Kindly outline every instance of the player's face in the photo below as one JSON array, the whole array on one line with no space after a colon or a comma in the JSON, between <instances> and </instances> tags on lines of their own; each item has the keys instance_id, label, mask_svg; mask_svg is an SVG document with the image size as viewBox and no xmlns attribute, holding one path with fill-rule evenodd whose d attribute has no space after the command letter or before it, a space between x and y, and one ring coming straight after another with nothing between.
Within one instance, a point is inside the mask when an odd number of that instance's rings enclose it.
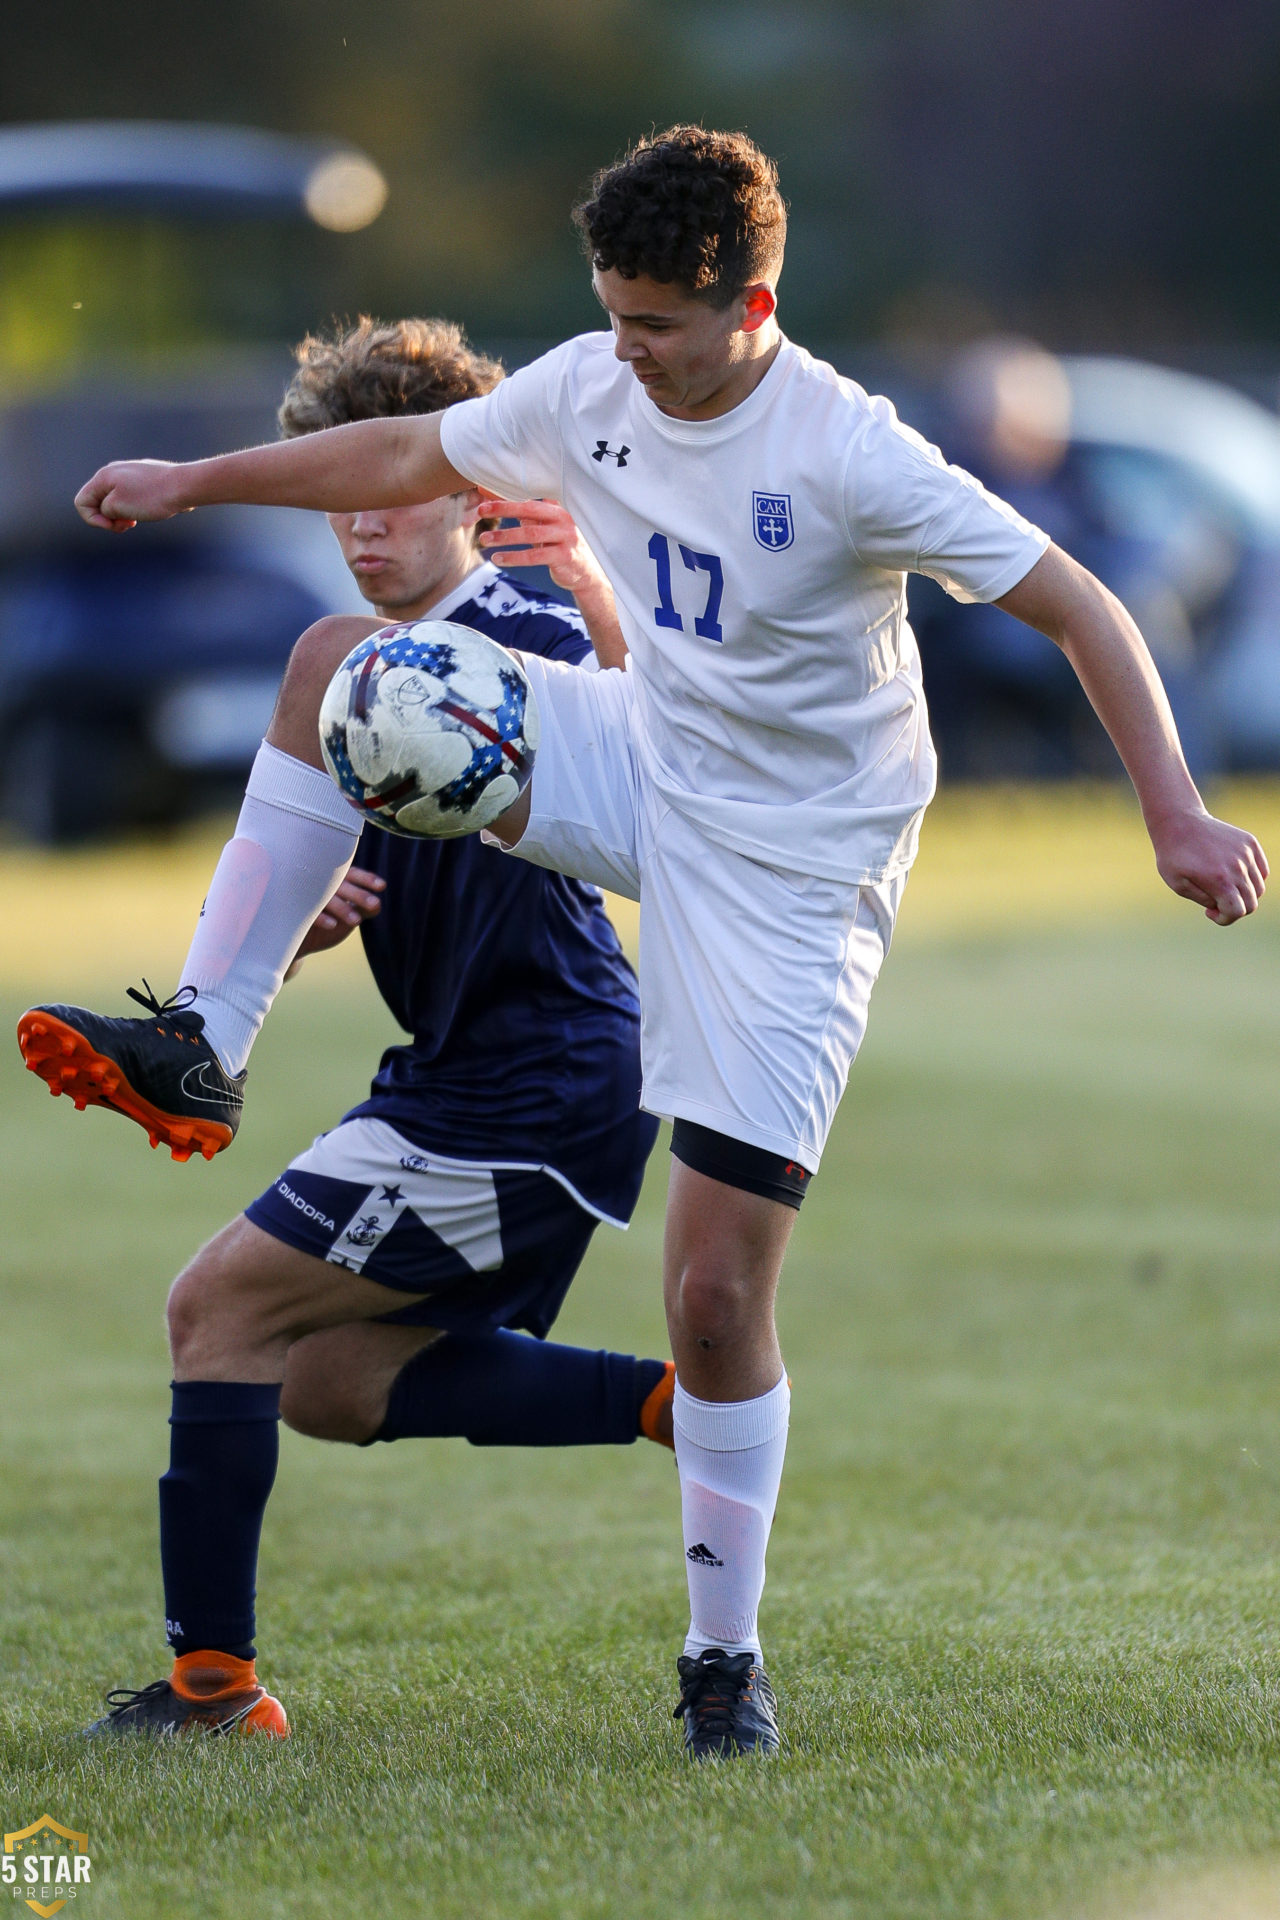
<instances>
[{"instance_id":1,"label":"player's face","mask_svg":"<svg viewBox=\"0 0 1280 1920\"><path fill-rule=\"evenodd\" d=\"M473 569L479 557L473 540L479 494L472 490L420 505L326 516L363 596L379 611L401 618L415 617L445 595Z\"/></svg>"},{"instance_id":2,"label":"player's face","mask_svg":"<svg viewBox=\"0 0 1280 1920\"><path fill-rule=\"evenodd\" d=\"M628 364L652 401L663 411L684 418L712 417L736 405L759 377L761 354L778 339L770 323L777 302L767 286L751 286L727 308L717 308L680 287L641 276L628 280L615 269L593 271L593 288L611 321L617 358Z\"/></svg>"}]
</instances>

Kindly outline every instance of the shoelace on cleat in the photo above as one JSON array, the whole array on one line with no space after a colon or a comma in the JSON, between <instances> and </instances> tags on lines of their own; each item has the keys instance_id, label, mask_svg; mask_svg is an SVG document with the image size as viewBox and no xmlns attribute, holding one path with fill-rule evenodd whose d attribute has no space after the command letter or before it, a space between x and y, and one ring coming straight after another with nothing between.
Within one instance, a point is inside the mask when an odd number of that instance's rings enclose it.
<instances>
[{"instance_id":1,"label":"shoelace on cleat","mask_svg":"<svg viewBox=\"0 0 1280 1920\"><path fill-rule=\"evenodd\" d=\"M692 1713L700 1737L733 1737L736 1733L735 1710L741 1701L750 1697L754 1689L755 1671L753 1666L736 1676L719 1666L700 1668L683 1680L680 1699L673 1711L673 1718L681 1719L688 1712Z\"/></svg>"},{"instance_id":2,"label":"shoelace on cleat","mask_svg":"<svg viewBox=\"0 0 1280 1920\"><path fill-rule=\"evenodd\" d=\"M109 1710L109 1718L116 1719L144 1701L155 1699L171 1691L168 1680L160 1680L138 1690L114 1689L106 1693L104 1698Z\"/></svg>"},{"instance_id":3,"label":"shoelace on cleat","mask_svg":"<svg viewBox=\"0 0 1280 1920\"><path fill-rule=\"evenodd\" d=\"M198 996L198 989L192 985L183 985L168 999L162 1002L144 977L142 981L143 993L133 987L126 988L127 995L156 1017L166 1017L186 1011Z\"/></svg>"},{"instance_id":4,"label":"shoelace on cleat","mask_svg":"<svg viewBox=\"0 0 1280 1920\"><path fill-rule=\"evenodd\" d=\"M189 1012L198 996L198 989L192 985L183 985L165 1001L161 1001L144 977L142 983L145 993L133 987L126 988L126 993L159 1022L168 1018L176 1027L180 1021L188 1027L192 1021L198 1022L201 1031L204 1024L203 1017ZM158 1030L163 1035L164 1029L159 1025ZM179 1037L195 1037L188 1034Z\"/></svg>"},{"instance_id":5,"label":"shoelace on cleat","mask_svg":"<svg viewBox=\"0 0 1280 1920\"><path fill-rule=\"evenodd\" d=\"M215 1698L205 1701L188 1700L174 1690L168 1680L160 1680L138 1690L113 1689L104 1696L109 1709L108 1719L118 1721L145 1702L158 1700L163 1696L171 1696L179 1708L186 1707L197 1721L206 1724L213 1732L230 1732L244 1722L256 1706L261 1695L261 1689L253 1688L239 1706L231 1709L228 1702ZM220 1719L209 1724L208 1713L221 1707L225 1709Z\"/></svg>"}]
</instances>

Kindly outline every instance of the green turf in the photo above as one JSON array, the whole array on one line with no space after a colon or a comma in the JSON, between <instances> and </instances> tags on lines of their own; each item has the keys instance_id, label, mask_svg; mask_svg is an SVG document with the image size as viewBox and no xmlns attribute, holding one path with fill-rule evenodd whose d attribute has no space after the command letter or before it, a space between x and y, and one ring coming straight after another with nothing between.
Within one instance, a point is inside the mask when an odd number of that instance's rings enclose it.
<instances>
[{"instance_id":1,"label":"green turf","mask_svg":"<svg viewBox=\"0 0 1280 1920\"><path fill-rule=\"evenodd\" d=\"M172 1167L126 1126L52 1102L10 1055L0 1080L3 1167L3 1728L0 1815L9 1830L46 1813L90 1834L96 1882L73 1911L92 1916L546 1916L755 1916L935 1920L1089 1914L1153 1876L1280 1848L1280 1661L1273 1629L1280 1573L1280 1312L1277 1307L1277 935L1264 921L1224 936L1187 913L1175 922L902 944L878 992L870 1037L783 1279L782 1325L795 1391L792 1442L763 1618L788 1738L779 1764L687 1771L677 1757L671 1665L683 1624L674 1471L657 1448L539 1456L409 1444L364 1454L286 1438L261 1571L260 1665L295 1720L293 1741L83 1749L74 1737L106 1684L140 1684L164 1670L153 1537L167 1410L161 1303L170 1272L359 1088L385 1020L314 982L285 996L255 1058L253 1102L237 1149L211 1166ZM561 1327L568 1337L656 1351L663 1342L654 1280L665 1168L660 1154L631 1235L601 1234Z\"/></svg>"}]
</instances>

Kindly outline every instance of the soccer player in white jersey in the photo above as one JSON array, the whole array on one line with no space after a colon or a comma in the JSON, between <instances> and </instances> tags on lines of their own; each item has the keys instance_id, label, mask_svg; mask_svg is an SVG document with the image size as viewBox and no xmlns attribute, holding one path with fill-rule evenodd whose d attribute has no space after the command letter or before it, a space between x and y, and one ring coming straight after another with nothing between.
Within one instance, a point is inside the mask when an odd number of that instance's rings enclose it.
<instances>
[{"instance_id":1,"label":"soccer player in white jersey","mask_svg":"<svg viewBox=\"0 0 1280 1920\"><path fill-rule=\"evenodd\" d=\"M77 499L87 522L109 530L224 501L338 510L430 500L473 482L498 497L552 496L569 509L609 572L630 654L629 671L596 675L528 658L544 732L532 786L496 829L515 854L639 899L645 1106L674 1121L664 1264L666 1308L677 1372L675 1422L692 1624L679 1665L685 1745L695 1755L775 1751L779 1734L757 1626L766 1546L781 1476L790 1402L772 1307L784 1251L856 1052L935 775L915 643L903 616L906 572L926 571L960 599L996 602L1062 646L1131 775L1163 880L1222 926L1255 910L1268 869L1253 836L1209 816L1188 773L1160 681L1130 616L1095 579L864 392L782 336L775 316L786 219L774 166L745 136L679 126L644 142L600 176L576 214L609 330L568 341L486 395L429 418L366 422L184 466L129 461L100 470ZM333 884L329 867L315 876L317 909Z\"/></svg>"}]
</instances>

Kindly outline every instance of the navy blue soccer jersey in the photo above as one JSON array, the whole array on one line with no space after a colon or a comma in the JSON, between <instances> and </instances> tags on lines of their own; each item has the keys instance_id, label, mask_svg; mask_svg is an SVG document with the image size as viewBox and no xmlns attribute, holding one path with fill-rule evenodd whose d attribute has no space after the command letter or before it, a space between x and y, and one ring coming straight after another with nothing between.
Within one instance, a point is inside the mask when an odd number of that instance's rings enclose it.
<instances>
[{"instance_id":1,"label":"navy blue soccer jersey","mask_svg":"<svg viewBox=\"0 0 1280 1920\"><path fill-rule=\"evenodd\" d=\"M635 979L595 888L507 856L475 835L452 841L410 840L368 825L354 859L386 880L381 913L361 928L366 954L380 993L412 1041L385 1052L368 1100L352 1111L382 1118L427 1151L488 1165L546 1168L592 1211L619 1224L631 1218L658 1125L640 1110L639 1006ZM430 613L474 628L518 650L576 663L592 653L581 614L483 564Z\"/></svg>"}]
</instances>

